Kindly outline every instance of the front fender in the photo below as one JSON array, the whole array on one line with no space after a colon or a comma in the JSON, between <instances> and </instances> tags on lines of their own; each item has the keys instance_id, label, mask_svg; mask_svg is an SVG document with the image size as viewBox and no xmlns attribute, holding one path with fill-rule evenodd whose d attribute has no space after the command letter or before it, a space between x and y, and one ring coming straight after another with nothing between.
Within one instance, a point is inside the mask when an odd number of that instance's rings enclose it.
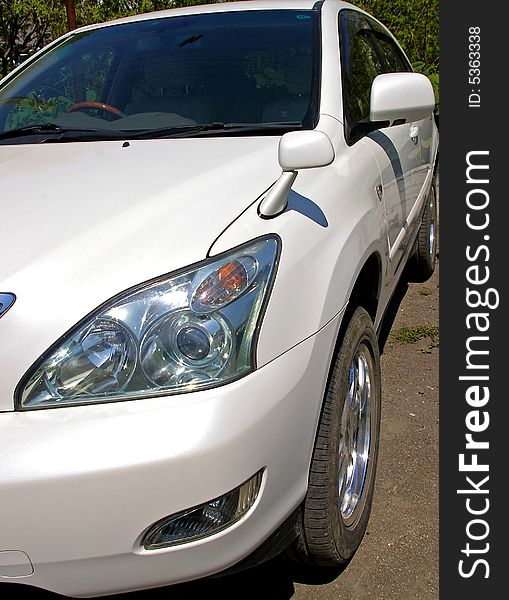
<instances>
[{"instance_id":1,"label":"front fender","mask_svg":"<svg viewBox=\"0 0 509 600\"><path fill-rule=\"evenodd\" d=\"M317 332L345 308L359 272L367 259L375 251L384 263L387 259L387 247L383 206L375 193L380 181L379 168L371 154L361 143L348 148L345 143L336 154L336 159L330 166L300 172L290 192L288 206L283 213L273 219L261 219L257 212L257 201L227 228L211 247L210 254L214 255L260 235L276 233L282 238L282 251L275 282L261 329L258 344L257 365L262 366ZM383 263L381 277L386 270Z\"/></svg>"}]
</instances>

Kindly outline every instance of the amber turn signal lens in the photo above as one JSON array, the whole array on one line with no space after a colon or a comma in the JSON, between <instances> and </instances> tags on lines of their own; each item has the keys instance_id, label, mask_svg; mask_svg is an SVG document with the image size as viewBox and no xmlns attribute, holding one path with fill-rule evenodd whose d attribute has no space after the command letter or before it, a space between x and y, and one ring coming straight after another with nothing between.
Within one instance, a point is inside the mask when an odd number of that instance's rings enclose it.
<instances>
[{"instance_id":1,"label":"amber turn signal lens","mask_svg":"<svg viewBox=\"0 0 509 600\"><path fill-rule=\"evenodd\" d=\"M242 294L248 285L248 274L244 265L240 262L236 260L222 265L206 277L204 281L200 284L193 295L193 308L197 307L202 309L217 309L226 305Z\"/></svg>"}]
</instances>

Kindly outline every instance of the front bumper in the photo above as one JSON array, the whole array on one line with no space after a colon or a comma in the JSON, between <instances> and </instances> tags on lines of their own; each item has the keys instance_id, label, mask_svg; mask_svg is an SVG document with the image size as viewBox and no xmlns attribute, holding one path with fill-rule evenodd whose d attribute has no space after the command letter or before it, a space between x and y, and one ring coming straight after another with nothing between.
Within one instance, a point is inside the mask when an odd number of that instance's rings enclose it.
<instances>
[{"instance_id":1,"label":"front bumper","mask_svg":"<svg viewBox=\"0 0 509 600\"><path fill-rule=\"evenodd\" d=\"M220 388L183 395L99 405L0 414L0 551L27 553L33 566L33 574L10 578L0 577L0 581L26 583L68 595L85 597L159 586L194 579L224 570L250 554L291 514L303 499L307 486L307 476L330 359L339 322L339 317L314 336L243 379ZM141 534L153 523L166 516L206 502L235 488L261 469L266 469L256 505L239 521L219 534L171 548L147 551L139 546Z\"/></svg>"}]
</instances>

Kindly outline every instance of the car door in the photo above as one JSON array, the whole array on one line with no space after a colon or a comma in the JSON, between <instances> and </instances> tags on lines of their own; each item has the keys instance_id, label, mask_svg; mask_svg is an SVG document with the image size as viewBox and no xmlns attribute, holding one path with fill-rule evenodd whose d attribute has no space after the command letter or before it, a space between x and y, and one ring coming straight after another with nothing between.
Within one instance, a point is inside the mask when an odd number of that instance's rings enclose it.
<instances>
[{"instance_id":1,"label":"car door","mask_svg":"<svg viewBox=\"0 0 509 600\"><path fill-rule=\"evenodd\" d=\"M390 71L381 51L375 43L375 31L364 14L352 10L342 10L339 17L345 132L348 145L359 143L365 144L376 158L381 172L382 185L378 195L384 206L387 229L388 254L389 256L387 284L389 284L401 261L408 244L409 233L405 223L409 213L417 198L419 188L418 177L421 161L419 144L412 137L414 124L406 123L388 128L375 129L369 119L371 84L377 75Z\"/></svg>"},{"instance_id":2,"label":"car door","mask_svg":"<svg viewBox=\"0 0 509 600\"><path fill-rule=\"evenodd\" d=\"M397 136L402 136L400 143L404 145L404 159L407 165L406 175L409 192L406 196L406 218L410 214L426 180L430 161L430 152L432 136L432 116L425 119L399 126L389 128L384 132L388 137L393 138ZM367 18L370 24L372 40L380 55L387 73L398 72L412 72L412 68L409 62L399 47L386 29L372 19Z\"/></svg>"}]
</instances>

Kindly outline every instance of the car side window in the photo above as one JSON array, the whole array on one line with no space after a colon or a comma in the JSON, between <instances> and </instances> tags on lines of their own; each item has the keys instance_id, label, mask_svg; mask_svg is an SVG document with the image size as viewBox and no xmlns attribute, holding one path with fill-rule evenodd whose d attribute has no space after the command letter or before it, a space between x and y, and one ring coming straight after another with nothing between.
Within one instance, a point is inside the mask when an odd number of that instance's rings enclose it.
<instances>
[{"instance_id":1,"label":"car side window","mask_svg":"<svg viewBox=\"0 0 509 600\"><path fill-rule=\"evenodd\" d=\"M340 12L339 21L344 112L348 143L353 143L363 135L363 129L357 125L369 121L371 85L375 77L386 71L379 54L374 44L371 30L367 21L361 13L347 10Z\"/></svg>"},{"instance_id":2,"label":"car side window","mask_svg":"<svg viewBox=\"0 0 509 600\"><path fill-rule=\"evenodd\" d=\"M365 17L369 24L373 41L379 52L385 64L385 72L412 72L413 70L410 64L398 46L394 41L389 32L386 28L376 21L368 16Z\"/></svg>"},{"instance_id":3,"label":"car side window","mask_svg":"<svg viewBox=\"0 0 509 600\"><path fill-rule=\"evenodd\" d=\"M374 41L380 52L386 67L385 72L411 72L412 70L411 66L407 63L402 54L393 41L387 36L383 34L374 33Z\"/></svg>"}]
</instances>

